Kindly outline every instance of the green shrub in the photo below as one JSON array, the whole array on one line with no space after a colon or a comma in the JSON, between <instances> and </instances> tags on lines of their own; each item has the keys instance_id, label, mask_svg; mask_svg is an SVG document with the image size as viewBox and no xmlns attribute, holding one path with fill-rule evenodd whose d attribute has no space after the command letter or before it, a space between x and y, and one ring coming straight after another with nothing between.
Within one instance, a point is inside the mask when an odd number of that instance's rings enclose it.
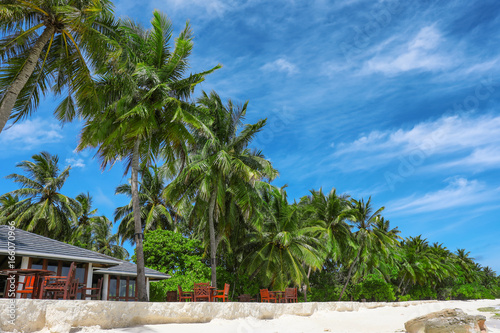
<instances>
[{"instance_id":1,"label":"green shrub","mask_svg":"<svg viewBox=\"0 0 500 333\"><path fill-rule=\"evenodd\" d=\"M412 299L411 300L411 295L403 295L405 296L400 296L399 295L398 300L402 302L407 301L411 301Z\"/></svg>"},{"instance_id":2,"label":"green shrub","mask_svg":"<svg viewBox=\"0 0 500 333\"><path fill-rule=\"evenodd\" d=\"M423 286L417 285L413 287L412 288L409 293L411 296L412 300L424 300L437 299L437 292L429 286Z\"/></svg>"},{"instance_id":3,"label":"green shrub","mask_svg":"<svg viewBox=\"0 0 500 333\"><path fill-rule=\"evenodd\" d=\"M490 290L483 286L476 283L469 283L454 287L452 293L453 298L461 300L472 299L495 299L495 297Z\"/></svg>"},{"instance_id":4,"label":"green shrub","mask_svg":"<svg viewBox=\"0 0 500 333\"><path fill-rule=\"evenodd\" d=\"M357 300L365 299L371 301L391 301L395 300L394 292L392 286L384 280L381 276L375 274L371 274L364 278L362 282L355 285L353 296Z\"/></svg>"}]
</instances>

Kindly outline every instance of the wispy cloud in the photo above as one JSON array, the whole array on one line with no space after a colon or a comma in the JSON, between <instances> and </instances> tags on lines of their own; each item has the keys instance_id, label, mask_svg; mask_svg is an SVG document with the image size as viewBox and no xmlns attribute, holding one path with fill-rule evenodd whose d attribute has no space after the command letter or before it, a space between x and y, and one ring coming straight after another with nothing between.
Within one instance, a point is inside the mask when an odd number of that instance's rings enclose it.
<instances>
[{"instance_id":1,"label":"wispy cloud","mask_svg":"<svg viewBox=\"0 0 500 333\"><path fill-rule=\"evenodd\" d=\"M47 144L60 142L63 138L61 127L53 122L52 121L39 118L33 118L25 121L21 123L15 124L0 134L0 149L4 150L7 149L19 149L26 150L42 146Z\"/></svg>"},{"instance_id":2,"label":"wispy cloud","mask_svg":"<svg viewBox=\"0 0 500 333\"><path fill-rule=\"evenodd\" d=\"M86 166L84 160L80 158L68 158L65 160L68 165L71 165L72 168L83 168Z\"/></svg>"},{"instance_id":3,"label":"wispy cloud","mask_svg":"<svg viewBox=\"0 0 500 333\"><path fill-rule=\"evenodd\" d=\"M284 72L288 74L294 74L298 72L298 69L296 65L287 60L283 58L280 58L272 62L267 63L261 67L262 70L270 72L275 71Z\"/></svg>"},{"instance_id":4,"label":"wispy cloud","mask_svg":"<svg viewBox=\"0 0 500 333\"><path fill-rule=\"evenodd\" d=\"M465 178L455 178L449 180L449 184L445 187L436 191L427 193L423 195L414 195L388 203L387 208L392 214L397 213L408 215L419 213L426 213L460 207L469 207L480 203L483 204L490 202L495 201L500 192L500 188L490 188L485 184L476 180L469 180Z\"/></svg>"},{"instance_id":5,"label":"wispy cloud","mask_svg":"<svg viewBox=\"0 0 500 333\"><path fill-rule=\"evenodd\" d=\"M387 49L391 50L388 54L384 54L375 56L366 62L363 71L368 73L375 72L380 72L393 75L412 70L435 71L437 70L442 71L451 66L455 58L451 58L447 53L439 48L442 45L444 37L433 24L432 26L423 27L412 40L400 47L388 47Z\"/></svg>"},{"instance_id":6,"label":"wispy cloud","mask_svg":"<svg viewBox=\"0 0 500 333\"><path fill-rule=\"evenodd\" d=\"M350 170L358 170L367 169L392 163L402 157L413 155L417 158L424 159L434 156L448 156L447 162L442 167L454 167L477 166L485 168L498 168L500 137L500 116L488 114L480 116L469 115L445 116L433 121L421 122L409 129L400 129L381 131L373 131L352 142L338 144L336 150L331 158L337 161L337 166L348 165ZM358 160L357 164L346 163L350 160Z\"/></svg>"}]
</instances>

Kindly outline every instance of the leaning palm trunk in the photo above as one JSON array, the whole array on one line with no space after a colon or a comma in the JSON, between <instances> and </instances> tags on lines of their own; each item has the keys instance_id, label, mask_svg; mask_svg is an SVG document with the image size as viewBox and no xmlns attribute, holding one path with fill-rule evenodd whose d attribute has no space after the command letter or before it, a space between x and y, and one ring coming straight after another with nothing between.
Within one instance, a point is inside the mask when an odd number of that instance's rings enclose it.
<instances>
[{"instance_id":1,"label":"leaning palm trunk","mask_svg":"<svg viewBox=\"0 0 500 333\"><path fill-rule=\"evenodd\" d=\"M211 270L211 287L217 287L216 280L216 250L217 246L215 236L214 218L214 214L216 202L216 197L217 193L215 190L210 197L209 214L208 219L209 223L210 243Z\"/></svg>"},{"instance_id":2,"label":"leaning palm trunk","mask_svg":"<svg viewBox=\"0 0 500 333\"><path fill-rule=\"evenodd\" d=\"M360 256L361 250L362 252L362 247L360 247L360 248L355 259L351 265L349 269L348 274L345 285L344 286L341 292L339 299L340 302L347 287L351 277L352 273L352 271Z\"/></svg>"},{"instance_id":3,"label":"leaning palm trunk","mask_svg":"<svg viewBox=\"0 0 500 333\"><path fill-rule=\"evenodd\" d=\"M34 71L38 60L44 47L53 35L55 28L52 26L48 26L38 38L34 46L30 51L28 56L22 69L9 87L4 93L3 97L0 104L0 133L1 133L7 122L10 117L11 113L19 94L28 81L28 80Z\"/></svg>"},{"instance_id":4,"label":"leaning palm trunk","mask_svg":"<svg viewBox=\"0 0 500 333\"><path fill-rule=\"evenodd\" d=\"M148 298L146 289L145 268L143 248L142 228L140 208L138 186L139 156L139 150L140 140L138 139L135 144L133 153L131 169L132 169L131 182L131 187L133 206L133 212L135 228L136 253L137 263L137 279L138 301L148 301Z\"/></svg>"}]
</instances>

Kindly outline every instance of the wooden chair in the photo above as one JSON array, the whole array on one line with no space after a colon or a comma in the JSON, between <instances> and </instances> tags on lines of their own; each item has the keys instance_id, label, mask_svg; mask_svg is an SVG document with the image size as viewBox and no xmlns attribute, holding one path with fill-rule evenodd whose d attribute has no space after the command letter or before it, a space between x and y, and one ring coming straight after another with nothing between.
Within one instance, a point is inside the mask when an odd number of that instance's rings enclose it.
<instances>
[{"instance_id":1,"label":"wooden chair","mask_svg":"<svg viewBox=\"0 0 500 333\"><path fill-rule=\"evenodd\" d=\"M56 299L61 298L65 300L70 299L76 299L76 295L78 291L78 279L75 279L76 271L76 264L73 262L70 267L69 271L68 276L52 276L46 277L45 284L43 287L43 292L44 298L51 298Z\"/></svg>"},{"instance_id":2,"label":"wooden chair","mask_svg":"<svg viewBox=\"0 0 500 333\"><path fill-rule=\"evenodd\" d=\"M285 303L297 303L298 299L297 294L297 288L286 288L285 291L285 299L284 297Z\"/></svg>"},{"instance_id":3,"label":"wooden chair","mask_svg":"<svg viewBox=\"0 0 500 333\"><path fill-rule=\"evenodd\" d=\"M24 282L17 282L17 288L16 293L21 294L21 298L27 298L28 293L29 294L33 295L34 288L35 276L26 275L24 279ZM19 287L20 285L24 286L20 289Z\"/></svg>"},{"instance_id":4,"label":"wooden chair","mask_svg":"<svg viewBox=\"0 0 500 333\"><path fill-rule=\"evenodd\" d=\"M194 302L205 300L210 303L211 297L211 293L210 284L208 283L195 283L194 286Z\"/></svg>"},{"instance_id":5,"label":"wooden chair","mask_svg":"<svg viewBox=\"0 0 500 333\"><path fill-rule=\"evenodd\" d=\"M174 290L175 291L167 291L166 296L165 298L166 302L174 302L178 301L178 292Z\"/></svg>"},{"instance_id":6,"label":"wooden chair","mask_svg":"<svg viewBox=\"0 0 500 333\"><path fill-rule=\"evenodd\" d=\"M217 294L213 296L213 300L222 299L224 303L228 298L229 291L230 285L226 283L223 290L216 290Z\"/></svg>"},{"instance_id":7,"label":"wooden chair","mask_svg":"<svg viewBox=\"0 0 500 333\"><path fill-rule=\"evenodd\" d=\"M179 301L180 302L188 300L192 301L193 299L193 292L187 292L183 291L180 285L178 285Z\"/></svg>"},{"instance_id":8,"label":"wooden chair","mask_svg":"<svg viewBox=\"0 0 500 333\"><path fill-rule=\"evenodd\" d=\"M271 301L274 303L276 303L276 298L275 296L271 296L268 289L260 289L261 302L266 302L270 303Z\"/></svg>"},{"instance_id":9,"label":"wooden chair","mask_svg":"<svg viewBox=\"0 0 500 333\"><path fill-rule=\"evenodd\" d=\"M78 292L82 294L82 298L84 301L87 297L93 300L101 300L101 292L102 288L103 278L102 278L98 280L96 288L88 287L79 287ZM87 291L90 291L90 294L87 294Z\"/></svg>"}]
</instances>

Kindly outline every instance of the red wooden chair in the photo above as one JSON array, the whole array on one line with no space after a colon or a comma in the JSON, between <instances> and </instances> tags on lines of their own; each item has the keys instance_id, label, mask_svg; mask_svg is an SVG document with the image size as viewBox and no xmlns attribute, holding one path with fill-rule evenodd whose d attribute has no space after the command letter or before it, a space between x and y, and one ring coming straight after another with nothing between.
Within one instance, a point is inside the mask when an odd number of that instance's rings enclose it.
<instances>
[{"instance_id":1,"label":"red wooden chair","mask_svg":"<svg viewBox=\"0 0 500 333\"><path fill-rule=\"evenodd\" d=\"M205 300L210 303L211 297L211 293L210 284L208 283L195 283L194 286L194 302Z\"/></svg>"},{"instance_id":2,"label":"red wooden chair","mask_svg":"<svg viewBox=\"0 0 500 333\"><path fill-rule=\"evenodd\" d=\"M88 287L90 288L84 287L79 287L78 292L82 294L82 299L85 300L88 296L91 300L95 299L96 300L100 300L101 298L101 292L102 288L103 278L102 278L98 280L96 288ZM87 291L90 291L90 294L87 294Z\"/></svg>"},{"instance_id":3,"label":"red wooden chair","mask_svg":"<svg viewBox=\"0 0 500 333\"><path fill-rule=\"evenodd\" d=\"M276 303L276 297L271 295L268 289L260 289L261 301L262 302L266 302L270 303L271 301L274 303Z\"/></svg>"},{"instance_id":4,"label":"red wooden chair","mask_svg":"<svg viewBox=\"0 0 500 333\"><path fill-rule=\"evenodd\" d=\"M24 282L17 282L17 288L16 293L21 294L21 298L27 298L28 293L29 294L33 294L34 288L35 276L26 275L24 279ZM22 285L22 288L19 288L20 285Z\"/></svg>"},{"instance_id":5,"label":"red wooden chair","mask_svg":"<svg viewBox=\"0 0 500 333\"><path fill-rule=\"evenodd\" d=\"M179 301L180 302L184 301L183 300L187 301L188 300L192 301L193 299L193 292L189 292L183 291L180 285L178 285Z\"/></svg>"},{"instance_id":6,"label":"red wooden chair","mask_svg":"<svg viewBox=\"0 0 500 333\"><path fill-rule=\"evenodd\" d=\"M285 291L285 303L297 303L298 299L297 294L297 288L286 288Z\"/></svg>"},{"instance_id":7,"label":"red wooden chair","mask_svg":"<svg viewBox=\"0 0 500 333\"><path fill-rule=\"evenodd\" d=\"M228 298L228 297L230 285L226 283L223 290L216 290L217 294L212 297L216 300L218 299L222 299L224 303Z\"/></svg>"},{"instance_id":8,"label":"red wooden chair","mask_svg":"<svg viewBox=\"0 0 500 333\"><path fill-rule=\"evenodd\" d=\"M73 262L70 267L69 271L68 276L50 276L46 278L45 286L43 286L43 292L44 298L51 298L56 299L61 298L65 300L70 299L76 299L76 295L78 291L78 279L75 279L76 271L76 264Z\"/></svg>"}]
</instances>

